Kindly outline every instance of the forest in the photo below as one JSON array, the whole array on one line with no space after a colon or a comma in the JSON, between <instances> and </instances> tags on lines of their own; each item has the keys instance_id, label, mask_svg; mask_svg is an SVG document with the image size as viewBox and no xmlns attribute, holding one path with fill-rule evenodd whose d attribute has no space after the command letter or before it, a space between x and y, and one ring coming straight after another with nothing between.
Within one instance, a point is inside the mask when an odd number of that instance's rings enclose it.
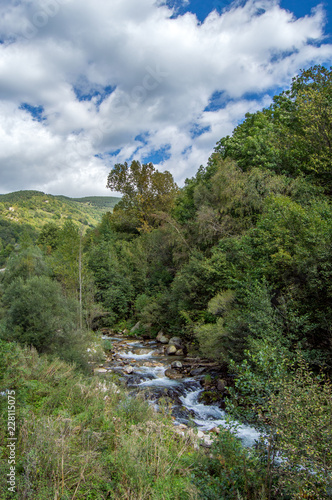
<instances>
[{"instance_id":1,"label":"forest","mask_svg":"<svg viewBox=\"0 0 332 500\"><path fill-rule=\"evenodd\" d=\"M196 175L179 188L169 172L159 172L153 164L136 161L114 165L107 178L107 188L123 195L111 212L100 199L101 217L94 225L86 203L80 216L56 216L61 210L59 197L50 218L32 226L32 219L9 220L7 212L17 200L1 199L1 239L12 238L10 245L3 243L0 297L0 381L2 422L0 436L2 459L1 499L177 499L229 500L236 499L327 499L332 497L332 200L332 69L314 65L294 78L289 89L274 97L270 107L245 116L230 136L220 139L205 166L199 166ZM225 403L230 420L228 428L221 428L208 450L174 434L171 411L166 407L157 412L142 398L133 399L115 376L93 377L92 363L100 363L105 352L101 331L129 332L135 326L134 336L155 339L159 332L182 338L191 355L222 365L231 378ZM15 390L17 451L16 474L17 492L9 492L6 483L8 455L7 440L7 391ZM244 447L233 432L232 418L259 428L263 437L251 448ZM36 210L36 195L26 201L26 210ZM106 383L107 395L100 388Z\"/></svg>"}]
</instances>

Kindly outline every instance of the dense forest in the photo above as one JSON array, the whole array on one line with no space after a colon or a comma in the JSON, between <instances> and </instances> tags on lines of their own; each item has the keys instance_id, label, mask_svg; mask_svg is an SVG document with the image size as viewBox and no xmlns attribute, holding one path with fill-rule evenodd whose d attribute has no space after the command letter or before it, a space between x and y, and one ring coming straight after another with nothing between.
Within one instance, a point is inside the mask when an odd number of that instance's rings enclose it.
<instances>
[{"instance_id":1,"label":"dense forest","mask_svg":"<svg viewBox=\"0 0 332 500\"><path fill-rule=\"evenodd\" d=\"M83 206L84 220L52 220L16 235L20 244L6 249L1 280L1 391L15 389L17 398L18 494L4 493L1 499L107 499L317 499L332 498L332 330L332 209L331 205L332 105L332 71L318 65L302 72L292 82L290 89L274 97L270 107L246 116L241 124L218 142L206 166L201 166L180 190L169 172L160 172L150 163L115 164L108 176L107 187L122 194L122 199L93 226L87 204ZM227 413L238 420L252 423L262 431L263 438L253 449L244 448L230 429L222 429L207 452L174 434L169 410L157 413L143 400L130 398L114 377L101 379L91 375L91 361L99 362L104 354L100 331L129 332L135 324L135 335L155 338L159 332L182 338L191 354L221 364L231 376L226 405ZM27 199L25 209L38 215L34 197ZM1 237L13 222L1 215ZM8 211L16 200L0 199L1 207ZM5 424L0 433L2 452L6 455ZM6 492L6 464L2 466L2 488ZM5 422L7 399L0 398ZM106 383L108 398L99 388ZM95 355L86 353L93 343ZM54 207L53 219L61 208Z\"/></svg>"}]
</instances>

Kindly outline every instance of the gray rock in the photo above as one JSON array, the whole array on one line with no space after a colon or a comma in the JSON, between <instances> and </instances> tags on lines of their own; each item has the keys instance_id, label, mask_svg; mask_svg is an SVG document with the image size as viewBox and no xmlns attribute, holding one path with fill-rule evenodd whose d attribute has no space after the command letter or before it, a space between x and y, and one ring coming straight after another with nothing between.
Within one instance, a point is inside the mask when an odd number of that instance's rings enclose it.
<instances>
[{"instance_id":1,"label":"gray rock","mask_svg":"<svg viewBox=\"0 0 332 500\"><path fill-rule=\"evenodd\" d=\"M167 370L166 368L165 374L167 377L173 380L175 380L183 378L183 375L177 371L172 369L173 368L168 368Z\"/></svg>"},{"instance_id":2,"label":"gray rock","mask_svg":"<svg viewBox=\"0 0 332 500\"><path fill-rule=\"evenodd\" d=\"M163 348L159 348L161 349L158 349L154 351L153 352L153 356L159 356L164 354L164 352Z\"/></svg>"},{"instance_id":3,"label":"gray rock","mask_svg":"<svg viewBox=\"0 0 332 500\"><path fill-rule=\"evenodd\" d=\"M169 341L169 345L174 345L178 348L176 349L181 349L183 346L183 344L182 340L178 337L172 337Z\"/></svg>"},{"instance_id":4,"label":"gray rock","mask_svg":"<svg viewBox=\"0 0 332 500\"><path fill-rule=\"evenodd\" d=\"M217 386L217 390L221 392L224 392L225 390L226 383L225 382L223 379L218 379Z\"/></svg>"},{"instance_id":5,"label":"gray rock","mask_svg":"<svg viewBox=\"0 0 332 500\"><path fill-rule=\"evenodd\" d=\"M177 349L176 353L174 354L177 356L184 356L184 352L183 349Z\"/></svg>"},{"instance_id":6,"label":"gray rock","mask_svg":"<svg viewBox=\"0 0 332 500\"><path fill-rule=\"evenodd\" d=\"M190 375L194 376L198 376L205 372L206 370L206 368L204 367L199 367L191 370Z\"/></svg>"},{"instance_id":7,"label":"gray rock","mask_svg":"<svg viewBox=\"0 0 332 500\"><path fill-rule=\"evenodd\" d=\"M183 366L181 362L179 361L175 361L171 363L171 368L174 369L181 369Z\"/></svg>"},{"instance_id":8,"label":"gray rock","mask_svg":"<svg viewBox=\"0 0 332 500\"><path fill-rule=\"evenodd\" d=\"M134 326L134 327L129 331L134 332L140 328L140 322L137 322Z\"/></svg>"},{"instance_id":9,"label":"gray rock","mask_svg":"<svg viewBox=\"0 0 332 500\"><path fill-rule=\"evenodd\" d=\"M169 342L169 337L168 337L165 335L164 335L163 331L160 331L157 336L156 339L157 341L161 343L166 344Z\"/></svg>"},{"instance_id":10,"label":"gray rock","mask_svg":"<svg viewBox=\"0 0 332 500\"><path fill-rule=\"evenodd\" d=\"M166 350L166 354L169 355L174 355L176 353L177 349L175 345L168 345Z\"/></svg>"},{"instance_id":11,"label":"gray rock","mask_svg":"<svg viewBox=\"0 0 332 500\"><path fill-rule=\"evenodd\" d=\"M124 372L127 374L129 374L133 373L134 369L132 366L127 366L124 368Z\"/></svg>"}]
</instances>

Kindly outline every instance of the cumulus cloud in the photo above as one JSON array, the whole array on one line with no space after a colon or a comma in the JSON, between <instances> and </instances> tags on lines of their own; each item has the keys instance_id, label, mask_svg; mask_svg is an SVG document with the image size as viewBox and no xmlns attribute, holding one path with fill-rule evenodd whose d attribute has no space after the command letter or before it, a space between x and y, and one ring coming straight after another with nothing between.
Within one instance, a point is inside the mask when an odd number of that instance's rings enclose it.
<instances>
[{"instance_id":1,"label":"cumulus cloud","mask_svg":"<svg viewBox=\"0 0 332 500\"><path fill-rule=\"evenodd\" d=\"M70 195L110 194L105 188L107 175L113 164L134 158L145 161L156 158L160 168L170 170L180 184L206 162L216 142L231 131L245 113L269 105L273 90L287 85L300 68L331 60L332 46L324 43L324 11L320 6L303 18L296 19L292 13L281 8L276 0L250 0L245 3L234 3L222 13L213 10L201 24L191 11L178 16L176 8L189 2L157 2L153 0L84 0L41 0L34 2L27 0L3 0L0 10L0 138L1 192L31 188Z\"/></svg>"}]
</instances>

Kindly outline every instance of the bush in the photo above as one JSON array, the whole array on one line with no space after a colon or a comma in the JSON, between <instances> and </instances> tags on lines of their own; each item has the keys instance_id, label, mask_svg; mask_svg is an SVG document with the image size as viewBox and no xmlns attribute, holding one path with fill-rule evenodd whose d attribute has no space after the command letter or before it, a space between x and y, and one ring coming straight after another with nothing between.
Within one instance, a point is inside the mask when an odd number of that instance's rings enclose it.
<instances>
[{"instance_id":1,"label":"bush","mask_svg":"<svg viewBox=\"0 0 332 500\"><path fill-rule=\"evenodd\" d=\"M211 451L212 453L211 459L206 456L195 466L194 473L194 481L196 485L200 490L200 499L205 500L233 500L238 499L255 500L266 500L264 478L264 470L261 470L259 461L253 450L243 447L240 440L235 435L235 426L232 425L228 428L220 428L220 433L214 441Z\"/></svg>"},{"instance_id":2,"label":"bush","mask_svg":"<svg viewBox=\"0 0 332 500\"><path fill-rule=\"evenodd\" d=\"M3 303L5 307L3 314L3 321L4 327L0 337L4 339L35 347L40 352L53 353L68 361L77 363L82 366L86 366L86 350L91 340L88 332L79 331L77 327L78 305L75 300L66 298L62 292L61 285L46 276L35 276L25 281L19 277L6 287L3 297Z\"/></svg>"}]
</instances>

